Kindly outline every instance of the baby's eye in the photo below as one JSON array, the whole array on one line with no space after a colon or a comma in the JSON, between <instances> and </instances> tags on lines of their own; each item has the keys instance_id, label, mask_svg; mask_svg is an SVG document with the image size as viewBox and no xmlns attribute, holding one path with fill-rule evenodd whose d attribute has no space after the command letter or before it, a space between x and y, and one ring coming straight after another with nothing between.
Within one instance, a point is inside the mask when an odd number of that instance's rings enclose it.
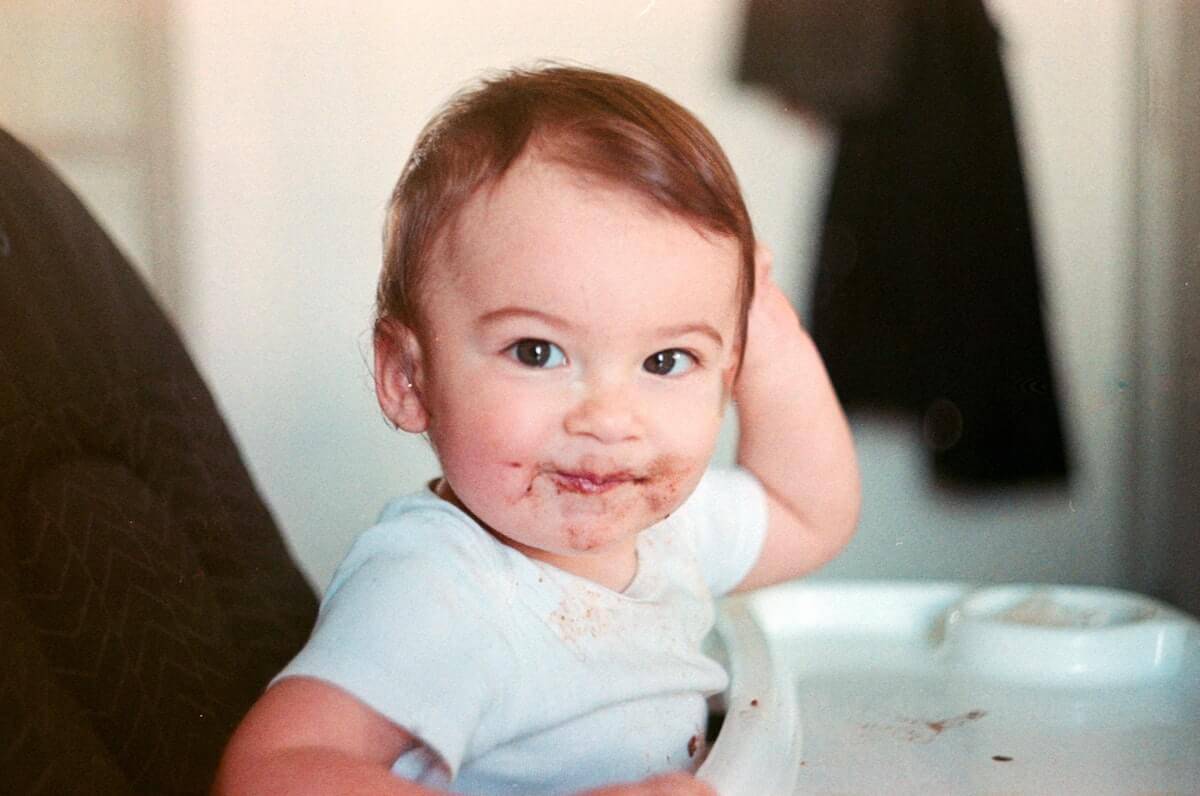
<instances>
[{"instance_id":1,"label":"baby's eye","mask_svg":"<svg viewBox=\"0 0 1200 796\"><path fill-rule=\"evenodd\" d=\"M522 339L508 348L507 353L521 363L527 366L537 368L553 368L562 365L565 361L565 354L558 346L545 340L533 339Z\"/></svg>"},{"instance_id":2,"label":"baby's eye","mask_svg":"<svg viewBox=\"0 0 1200 796\"><path fill-rule=\"evenodd\" d=\"M652 374L663 376L679 376L691 370L697 364L697 360L692 354L680 349L667 349L653 354L645 359L643 363L643 369Z\"/></svg>"}]
</instances>

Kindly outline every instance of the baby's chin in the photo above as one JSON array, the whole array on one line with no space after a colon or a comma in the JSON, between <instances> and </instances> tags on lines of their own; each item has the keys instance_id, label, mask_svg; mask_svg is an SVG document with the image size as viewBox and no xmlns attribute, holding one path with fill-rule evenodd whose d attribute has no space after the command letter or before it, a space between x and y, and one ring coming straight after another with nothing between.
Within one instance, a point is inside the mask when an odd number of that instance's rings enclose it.
<instances>
[{"instance_id":1,"label":"baby's chin","mask_svg":"<svg viewBox=\"0 0 1200 796\"><path fill-rule=\"evenodd\" d=\"M589 474L536 469L532 472L513 467L482 489L472 489L472 483L464 484L464 489L448 497L474 516L491 534L515 547L527 546L559 554L593 553L620 546L669 516L681 505L698 482L703 470L679 459L662 458L647 470L607 477L593 477Z\"/></svg>"},{"instance_id":2,"label":"baby's chin","mask_svg":"<svg viewBox=\"0 0 1200 796\"><path fill-rule=\"evenodd\" d=\"M650 478L637 478L599 482L583 479L556 476L535 479L517 498L513 506L541 515L546 519L557 518L563 525L616 526L641 531L670 515L685 498L680 482L674 479Z\"/></svg>"},{"instance_id":3,"label":"baby's chin","mask_svg":"<svg viewBox=\"0 0 1200 796\"><path fill-rule=\"evenodd\" d=\"M630 546L638 535L653 525L657 521L650 517L622 517L620 521L601 519L590 522L590 518L564 517L558 531L558 536L564 548L563 552L578 554L600 554L611 550Z\"/></svg>"},{"instance_id":4,"label":"baby's chin","mask_svg":"<svg viewBox=\"0 0 1200 796\"><path fill-rule=\"evenodd\" d=\"M559 499L531 501L521 505L494 506L475 515L476 520L502 543L528 553L539 551L560 555L598 555L631 547L637 536L664 518L657 510L652 511L637 501L621 502L610 496L607 501L583 500L573 496Z\"/></svg>"}]
</instances>

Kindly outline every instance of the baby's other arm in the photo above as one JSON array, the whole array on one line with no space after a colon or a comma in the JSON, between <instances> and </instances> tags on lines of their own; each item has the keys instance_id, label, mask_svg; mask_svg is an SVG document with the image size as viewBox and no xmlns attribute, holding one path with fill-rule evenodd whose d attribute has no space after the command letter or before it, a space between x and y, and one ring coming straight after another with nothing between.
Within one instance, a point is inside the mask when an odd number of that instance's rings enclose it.
<instances>
[{"instance_id":1,"label":"baby's other arm","mask_svg":"<svg viewBox=\"0 0 1200 796\"><path fill-rule=\"evenodd\" d=\"M341 689L309 677L287 678L272 686L253 707L234 734L223 756L213 791L218 796L273 794L378 794L382 796L421 796L444 793L392 775L391 763L417 743L410 734ZM688 774L671 774L593 790L579 796L715 796L713 789Z\"/></svg>"},{"instance_id":2,"label":"baby's other arm","mask_svg":"<svg viewBox=\"0 0 1200 796\"><path fill-rule=\"evenodd\" d=\"M849 427L816 348L788 300L770 275L770 251L759 247L755 297L751 306L745 358L733 392L739 415L738 463L753 472L765 487L768 498L768 531L759 559L737 590L756 588L800 576L831 560L851 538L857 522L860 503L859 475Z\"/></svg>"},{"instance_id":3,"label":"baby's other arm","mask_svg":"<svg viewBox=\"0 0 1200 796\"><path fill-rule=\"evenodd\" d=\"M312 678L294 677L277 682L260 698L237 729L224 754L214 786L214 794L315 794L366 793L397 796L417 796L436 792L391 774L392 762L416 743L410 734L341 689Z\"/></svg>"},{"instance_id":4,"label":"baby's other arm","mask_svg":"<svg viewBox=\"0 0 1200 796\"><path fill-rule=\"evenodd\" d=\"M717 796L716 791L706 783L688 774L682 773L673 773L653 777L637 782L608 786L578 794L578 796Z\"/></svg>"}]
</instances>

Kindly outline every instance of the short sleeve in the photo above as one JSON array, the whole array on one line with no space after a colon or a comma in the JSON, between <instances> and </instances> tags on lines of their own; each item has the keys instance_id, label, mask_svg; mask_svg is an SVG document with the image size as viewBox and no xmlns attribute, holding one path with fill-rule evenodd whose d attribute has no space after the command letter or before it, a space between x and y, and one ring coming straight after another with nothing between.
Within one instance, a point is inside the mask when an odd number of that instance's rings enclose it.
<instances>
[{"instance_id":1,"label":"short sleeve","mask_svg":"<svg viewBox=\"0 0 1200 796\"><path fill-rule=\"evenodd\" d=\"M714 596L722 596L737 586L748 574L756 562L761 551L767 528L767 503L764 489L755 476L744 468L710 469L680 510L694 540L700 565L706 581Z\"/></svg>"},{"instance_id":2,"label":"short sleeve","mask_svg":"<svg viewBox=\"0 0 1200 796\"><path fill-rule=\"evenodd\" d=\"M497 602L495 594L486 594L470 555L440 539L428 539L430 533L455 532L455 528L419 529L384 525L371 529L359 539L330 584L309 642L275 680L293 676L311 676L343 689L415 736L440 757L454 776L494 696L490 687L507 680L507 647L490 614Z\"/></svg>"}]
</instances>

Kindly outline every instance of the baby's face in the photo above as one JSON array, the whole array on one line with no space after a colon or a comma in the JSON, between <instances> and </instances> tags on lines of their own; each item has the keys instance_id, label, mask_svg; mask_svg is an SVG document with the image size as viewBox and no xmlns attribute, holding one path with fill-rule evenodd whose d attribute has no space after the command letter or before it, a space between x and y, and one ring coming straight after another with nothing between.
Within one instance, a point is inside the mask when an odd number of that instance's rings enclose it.
<instances>
[{"instance_id":1,"label":"baby's face","mask_svg":"<svg viewBox=\"0 0 1200 796\"><path fill-rule=\"evenodd\" d=\"M476 194L460 214L453 243L442 251L422 295L427 325L418 388L429 422L428 432L452 495L503 542L579 575L632 571L636 534L673 512L695 487L712 454L736 364L739 248L735 239L702 235L696 228L628 191L595 184L561 166L524 156L494 189Z\"/></svg>"}]
</instances>

